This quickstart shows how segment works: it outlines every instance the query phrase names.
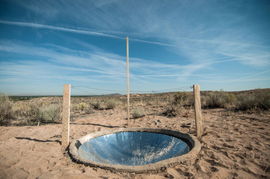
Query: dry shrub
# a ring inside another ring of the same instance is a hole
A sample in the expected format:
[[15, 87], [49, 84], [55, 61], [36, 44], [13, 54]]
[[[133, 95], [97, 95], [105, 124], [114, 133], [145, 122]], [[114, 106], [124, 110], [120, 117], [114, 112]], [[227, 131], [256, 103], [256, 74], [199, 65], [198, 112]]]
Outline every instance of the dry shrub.
[[32, 101], [17, 101], [17, 102], [13, 104], [12, 109], [14, 117], [14, 121], [11, 123], [14, 125], [35, 125], [41, 123], [47, 123], [56, 122], [60, 119], [61, 113], [61, 108], [59, 102], [50, 102], [42, 100], [34, 100]]
[[192, 105], [192, 96], [187, 93], [183, 92], [181, 92], [174, 95], [172, 100], [169, 103], [165, 110], [165, 111], [162, 112], [162, 114], [168, 117], [173, 117], [177, 116], [181, 114], [185, 108], [185, 106], [189, 106]]
[[117, 105], [117, 101], [113, 99], [111, 99], [106, 101], [105, 102], [105, 109], [114, 109]]
[[94, 109], [99, 110], [103, 110], [114, 109], [118, 104], [120, 102], [115, 99], [109, 99], [107, 100], [98, 100], [94, 101], [91, 103]]
[[168, 117], [174, 117], [178, 115], [180, 110], [180, 109], [172, 105], [170, 105], [166, 107], [165, 111], [162, 112], [162, 115], [164, 115]]
[[59, 120], [60, 118], [61, 113], [61, 109], [59, 103], [60, 101], [53, 98], [41, 98], [29, 100], [25, 100], [19, 101], [19, 100], [11, 102], [7, 96], [1, 95], [0, 98], [0, 124], [3, 125], [35, 125], [41, 122], [55, 122]]
[[145, 116], [145, 114], [143, 108], [136, 108], [132, 111], [131, 115], [133, 116], [131, 117], [135, 119], [138, 118]]
[[0, 95], [0, 124], [3, 125], [8, 124], [12, 118], [13, 117], [12, 108], [12, 102], [10, 101], [8, 96], [4, 95]]
[[78, 112], [76, 111], [82, 112], [86, 110], [88, 107], [89, 109], [89, 105], [88, 104], [84, 102], [81, 102], [77, 104], [72, 104], [72, 111]]
[[223, 91], [217, 92], [218, 91], [214, 92], [207, 92], [206, 94], [202, 95], [202, 107], [205, 108], [228, 108], [234, 106], [236, 101], [236, 96], [227, 92], [221, 92]]
[[192, 106], [194, 103], [194, 101], [192, 93], [184, 92], [180, 92], [176, 94], [175, 94], [173, 98], [172, 104], [174, 105], [187, 106]]
[[81, 111], [85, 111], [88, 107], [89, 109], [89, 105], [86, 103], [82, 102], [78, 104], [78, 109]]
[[95, 101], [94, 101], [91, 103], [94, 109], [98, 110], [102, 110], [103, 108], [101, 104], [101, 101], [97, 101], [99, 100]]
[[240, 94], [237, 97], [237, 101], [235, 109], [238, 110], [254, 110], [258, 109], [263, 110], [269, 110], [270, 108], [270, 94], [268, 93], [258, 92], [258, 93]]
[[39, 107], [39, 112], [37, 117], [39, 118], [36, 118], [42, 122], [55, 122], [59, 120], [60, 120], [60, 106], [57, 104], [51, 104], [49, 105], [44, 106], [40, 108]]
[[83, 114], [81, 113], [86, 114], [90, 114], [94, 112], [91, 105], [87, 103], [83, 102], [81, 102], [77, 104], [73, 104], [72, 106], [72, 110], [71, 108], [72, 113], [78, 113]]
[[202, 93], [202, 107], [205, 108], [225, 108], [233, 110], [244, 110], [242, 111], [249, 110], [269, 110], [270, 108], [270, 95], [268, 92], [262, 91], [257, 91], [255, 90], [251, 92], [237, 92], [237, 93], [218, 91], [220, 92], [206, 92]]
[[34, 117], [38, 115], [38, 106], [36, 104], [26, 103], [20, 103], [18, 102], [14, 104], [12, 108], [14, 115], [15, 116], [17, 116], [15, 117], [19, 119], [28, 118], [36, 118]]

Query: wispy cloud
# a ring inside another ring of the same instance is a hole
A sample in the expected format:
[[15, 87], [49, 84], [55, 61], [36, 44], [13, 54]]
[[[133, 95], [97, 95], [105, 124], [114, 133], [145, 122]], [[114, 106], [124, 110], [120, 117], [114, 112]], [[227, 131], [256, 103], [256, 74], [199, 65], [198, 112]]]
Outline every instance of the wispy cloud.
[[[207, 61], [216, 59], [222, 56], [229, 57], [242, 64], [247, 65], [263, 66], [268, 65], [270, 60], [269, 53], [269, 45], [264, 45], [262, 38], [259, 33], [254, 33], [253, 27], [247, 28], [249, 18], [249, 14], [241, 14], [240, 12], [230, 10], [234, 8], [246, 7], [244, 3], [228, 3], [212, 1], [206, 4], [199, 1], [190, 2], [188, 1], [170, 2], [165, 5], [159, 2], [151, 3], [146, 7], [143, 2], [132, 3], [120, 0], [115, 0], [102, 3], [95, 1], [86, 2], [84, 1], [68, 2], [59, 0], [49, 3], [29, 0], [29, 3], [16, 2], [41, 17], [42, 21], [49, 22], [53, 19], [57, 19], [65, 16], [72, 24], [76, 23], [78, 28], [71, 28], [59, 26], [34, 23], [29, 22], [5, 21], [1, 20], [0, 23], [19, 26], [41, 28], [76, 33], [122, 39], [126, 36], [131, 36], [131, 40], [137, 41], [143, 43], [165, 46], [175, 53], [185, 57], [188, 60], [194, 63]], [[75, 8], [77, 9], [77, 13], [70, 13]], [[165, 9], [180, 9], [170, 11]], [[148, 39], [159, 39], [159, 41]]]
[[[38, 47], [22, 42], [0, 41], [0, 51], [15, 54], [15, 56], [19, 56], [23, 55], [24, 59], [13, 61], [6, 60], [1, 62], [0, 72], [1, 80], [8, 79], [16, 79], [19, 81], [27, 79], [38, 80], [57, 80], [70, 81], [76, 84], [82, 84], [91, 82], [92, 84], [112, 82], [120, 84], [124, 83], [125, 79], [125, 57], [110, 53], [105, 52], [95, 47], [93, 52], [79, 51], [58, 46], [52, 45], [53, 48], [47, 48], [51, 45], [46, 45], [46, 47]], [[162, 81], [175, 80], [189, 71], [193, 69], [194, 71], [199, 70], [201, 66], [191, 64], [187, 65], [182, 65], [161, 63], [145, 59], [131, 57], [131, 77], [135, 88], [139, 88], [137, 84], [155, 84], [157, 80]], [[149, 88], [153, 88], [150, 85]]]
[[78, 29], [70, 28], [55, 26], [50, 25], [42, 24], [27, 22], [8, 21], [7, 21], [1, 20], [0, 21], [1, 24], [13, 25], [27, 27], [39, 28], [43, 29], [47, 29], [61, 31], [74, 33], [90, 35], [99, 36], [114, 38], [119, 39], [124, 39], [120, 37], [115, 35], [99, 32], [92, 31], [88, 30], [84, 30]]
[[[139, 1], [111, 0], [105, 2], [101, 1], [68, 0], [44, 1], [28, 0], [27, 2], [16, 0], [9, 0], [24, 10], [18, 13], [22, 15], [15, 18], [1, 17], [0, 24], [19, 28], [23, 27], [39, 29], [47, 29], [64, 36], [66, 42], [73, 34], [83, 34], [79, 37], [96, 36], [105, 39], [123, 39], [128, 35], [131, 41], [140, 43], [133, 43], [142, 50], [144, 46], [159, 47], [168, 53], [168, 58], [161, 52], [153, 50], [152, 52], [161, 56], [155, 59], [157, 55], [149, 59], [140, 54], [141, 58], [130, 57], [132, 82], [135, 88], [159, 88], [163, 86], [175, 87], [176, 83], [183, 84], [204, 81], [209, 83], [217, 81], [231, 82], [237, 84], [239, 80], [250, 81], [257, 79], [263, 81], [269, 72], [263, 73], [254, 77], [253, 75], [270, 67], [270, 49], [269, 38], [265, 29], [269, 29], [270, 23], [265, 20], [265, 12], [256, 6], [261, 3], [253, 1], [245, 2], [240, 1], [230, 2], [224, 0], [218, 1], [210, 1], [206, 3], [199, 0], [191, 1], [185, 0], [164, 2], [159, 0], [149, 2]], [[88, 82], [87, 78], [98, 79], [95, 83], [106, 81], [124, 83], [125, 65], [124, 56], [115, 53], [111, 50], [101, 49], [94, 45], [95, 40], [90, 42], [79, 38], [75, 44], [88, 50], [74, 49], [68, 45], [54, 44], [54, 38], [50, 44], [39, 43], [38, 47], [31, 43], [8, 41], [0, 41], [0, 51], [15, 55], [22, 54], [26, 60], [18, 60], [19, 64], [11, 63], [4, 63], [5, 59], [1, 60], [2, 76], [9, 73], [9, 78], [13, 80], [15, 76], [19, 77], [19, 73], [29, 76], [33, 74], [40, 74], [35, 77], [71, 79], [79, 83]], [[231, 69], [240, 74], [232, 76]], [[43, 70], [38, 66], [45, 66], [49, 72]], [[250, 71], [249, 78], [244, 76]], [[77, 13], [71, 13], [75, 8]], [[18, 19], [13, 21], [8, 19]]]
[[50, 62], [51, 63], [55, 63], [64, 68], [74, 70], [77, 68], [81, 71], [83, 70], [85, 71], [92, 72], [100, 74], [104, 74], [108, 75], [119, 74], [124, 73], [122, 69], [124, 62], [119, 59], [120, 57], [116, 55], [111, 55], [109, 59], [108, 54], [100, 52], [95, 52], [91, 53], [87, 52], [80, 52], [74, 53], [75, 51], [71, 49], [63, 48], [57, 49], [58, 51], [52, 49], [41, 47], [36, 47], [29, 44], [16, 42], [17, 43], [9, 42], [0, 42], [0, 50], [5, 51], [11, 53], [22, 54], [26, 55], [31, 56], [32, 60], [35, 61], [42, 59]]
[[[30, 79], [35, 80], [47, 80], [51, 81], [58, 80], [71, 82], [75, 85], [84, 85], [88, 86], [91, 83], [92, 88], [98, 86], [103, 83], [113, 83], [121, 85], [114, 88], [123, 91], [125, 79], [125, 57], [106, 52], [98, 48], [91, 45], [88, 47], [94, 49], [94, 51], [80, 51], [54, 45], [46, 45], [46, 47], [37, 47], [23, 42], [1, 41], [0, 44], [0, 51], [24, 56], [24, 60], [9, 61], [7, 58], [6, 61], [1, 61], [0, 74], [0, 81], [7, 83], [8, 78], [12, 82]], [[151, 60], [131, 57], [131, 73], [133, 90], [157, 90], [161, 87], [156, 85], [161, 82], [167, 83], [176, 82], [181, 83], [187, 86], [192, 83], [187, 81], [197, 72], [210, 66], [218, 62], [211, 62], [196, 64], [191, 63], [186, 65], [159, 63]], [[214, 74], [198, 74], [202, 81], [205, 80], [215, 82], [218, 76]], [[223, 59], [218, 61], [220, 63], [225, 63], [230, 60]], [[143, 85], [148, 84], [147, 88], [143, 87]], [[98, 91], [104, 93], [107, 91]]]
[[[112, 31], [111, 32], [107, 31], [108, 33], [101, 32], [88, 30], [77, 29], [65, 27], [56, 26], [50, 25], [42, 24], [27, 22], [9, 21], [0, 20], [0, 24], [12, 25], [26, 27], [38, 28], [43, 29], [47, 29], [59, 31], [74, 33], [87, 35], [98, 36], [107, 37], [116, 39], [120, 39], [124, 40], [125, 39], [124, 32]], [[167, 43], [156, 41], [152, 41], [135, 38], [131, 38], [128, 40], [151, 44], [165, 46], [175, 46], [175, 45]], [[118, 33], [122, 34], [122, 36], [114, 35], [115, 34], [120, 34]]]
[[[36, 47], [26, 43], [18, 42], [2, 41], [0, 44], [0, 51], [3, 51], [11, 53], [21, 54], [34, 56], [33, 60], [37, 60], [42, 57], [51, 62], [59, 64], [59, 68], [66, 69], [66, 70], [91, 72], [99, 74], [108, 75], [118, 75], [124, 76], [125, 72], [125, 57], [116, 54], [104, 52], [104, 51], [96, 47], [93, 47], [95, 51], [88, 52], [75, 50], [53, 45], [51, 49], [47, 47]], [[132, 71], [137, 72], [137, 74], [141, 74], [145, 73], [155, 75], [159, 75], [161, 71], [169, 73], [176, 72], [181, 73], [180, 70], [184, 70], [188, 68], [192, 68], [192, 65], [184, 66], [175, 64], [173, 65], [162, 63], [157, 62], [145, 59], [131, 57], [131, 63]], [[132, 76], [136, 76], [135, 72]]]

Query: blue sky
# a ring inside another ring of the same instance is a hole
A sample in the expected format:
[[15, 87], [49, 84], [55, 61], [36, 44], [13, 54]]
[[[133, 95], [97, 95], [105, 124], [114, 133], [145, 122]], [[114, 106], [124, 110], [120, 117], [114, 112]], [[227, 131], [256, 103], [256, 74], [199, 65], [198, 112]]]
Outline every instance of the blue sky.
[[123, 0], [34, 0], [0, 0], [0, 92], [12, 95], [52, 95], [61, 94], [63, 90], [63, 84], [68, 83], [72, 84], [72, 95], [89, 94], [125, 93], [125, 36], [130, 37], [130, 54], [131, 88], [133, 92], [139, 92], [189, 90], [192, 84], [200, 84], [203, 90], [242, 90], [258, 88], [270, 88], [270, 1], [264, 0], [178, 0], [143, 0], [139, 1]]

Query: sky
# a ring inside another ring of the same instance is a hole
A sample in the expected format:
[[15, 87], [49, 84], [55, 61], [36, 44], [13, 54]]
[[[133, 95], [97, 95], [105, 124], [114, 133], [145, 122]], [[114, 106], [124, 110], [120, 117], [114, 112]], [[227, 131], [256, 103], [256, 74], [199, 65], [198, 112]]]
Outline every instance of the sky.
[[217, 90], [234, 91], [261, 88], [270, 88], [270, 0], [264, 0], [130, 0], [0, 0], [0, 93], [5, 93], [9, 95], [61, 95], [63, 91], [63, 84], [72, 84], [72, 95], [92, 95], [96, 94], [125, 93], [126, 89], [125, 66], [126, 62], [126, 43], [125, 38], [129, 36], [129, 47], [131, 92], [138, 93], [191, 90], [192, 84], [199, 84], [202, 90]]

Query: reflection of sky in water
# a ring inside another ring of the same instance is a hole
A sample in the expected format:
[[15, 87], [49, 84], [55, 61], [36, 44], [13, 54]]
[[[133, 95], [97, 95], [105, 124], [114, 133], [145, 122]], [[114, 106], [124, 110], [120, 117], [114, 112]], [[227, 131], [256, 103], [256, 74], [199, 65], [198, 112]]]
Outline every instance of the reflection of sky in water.
[[87, 142], [83, 143], [80, 147], [78, 151], [81, 158], [99, 163], [113, 164], [130, 165], [142, 165], [156, 162], [173, 157], [179, 156], [187, 153], [190, 149], [186, 143], [180, 139], [170, 136], [162, 134], [147, 132], [120, 132], [91, 139]]

